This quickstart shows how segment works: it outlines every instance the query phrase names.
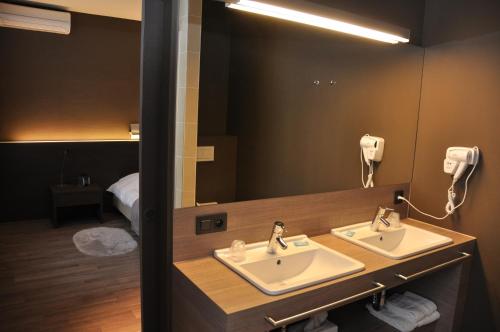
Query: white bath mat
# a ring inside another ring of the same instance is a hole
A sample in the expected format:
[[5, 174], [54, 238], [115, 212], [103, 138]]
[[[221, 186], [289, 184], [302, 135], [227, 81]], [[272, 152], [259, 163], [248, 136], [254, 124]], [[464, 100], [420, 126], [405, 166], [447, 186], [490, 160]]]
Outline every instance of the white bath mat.
[[99, 227], [87, 229], [77, 232], [73, 237], [73, 241], [78, 250], [86, 255], [102, 257], [105, 256], [112, 256], [125, 254], [136, 249], [138, 243], [124, 230], [119, 228]]

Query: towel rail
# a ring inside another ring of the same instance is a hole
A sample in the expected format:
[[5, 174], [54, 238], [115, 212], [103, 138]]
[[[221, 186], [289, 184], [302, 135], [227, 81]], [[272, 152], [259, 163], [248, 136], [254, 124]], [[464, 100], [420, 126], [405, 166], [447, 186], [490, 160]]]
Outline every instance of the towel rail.
[[464, 252], [458, 252], [461, 256], [457, 258], [451, 260], [444, 263], [439, 264], [432, 267], [413, 274], [407, 276], [403, 274], [395, 274], [395, 278], [396, 277], [405, 281], [409, 281], [417, 278], [424, 275], [444, 268], [449, 266], [460, 262], [471, 257], [471, 254]]
[[275, 327], [280, 327], [285, 326], [309, 317], [317, 313], [329, 310], [342, 305], [361, 298], [377, 293], [386, 289], [386, 286], [378, 282], [372, 282], [376, 287], [370, 289], [353, 295], [331, 303], [297, 314], [282, 319], [276, 320], [270, 316], [266, 316], [265, 320]]

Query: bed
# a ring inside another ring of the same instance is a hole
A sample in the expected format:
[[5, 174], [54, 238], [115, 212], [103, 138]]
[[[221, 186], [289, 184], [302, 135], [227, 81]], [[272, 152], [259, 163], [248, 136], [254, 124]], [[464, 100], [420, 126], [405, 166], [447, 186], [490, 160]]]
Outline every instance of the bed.
[[131, 223], [131, 228], [138, 236], [139, 234], [139, 184], [139, 173], [133, 173], [122, 178], [110, 186], [106, 191], [113, 193], [113, 204]]

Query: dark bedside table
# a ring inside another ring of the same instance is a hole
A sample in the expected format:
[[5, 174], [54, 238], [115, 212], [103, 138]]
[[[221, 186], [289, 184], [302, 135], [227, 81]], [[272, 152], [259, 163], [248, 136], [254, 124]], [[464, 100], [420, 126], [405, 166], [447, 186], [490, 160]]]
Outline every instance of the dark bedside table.
[[52, 198], [52, 219], [54, 227], [58, 227], [59, 223], [58, 213], [58, 209], [64, 207], [72, 207], [79, 206], [96, 205], [97, 215], [102, 224], [103, 198], [103, 189], [97, 185], [93, 184], [88, 186], [66, 185], [62, 186], [56, 185], [50, 187]]

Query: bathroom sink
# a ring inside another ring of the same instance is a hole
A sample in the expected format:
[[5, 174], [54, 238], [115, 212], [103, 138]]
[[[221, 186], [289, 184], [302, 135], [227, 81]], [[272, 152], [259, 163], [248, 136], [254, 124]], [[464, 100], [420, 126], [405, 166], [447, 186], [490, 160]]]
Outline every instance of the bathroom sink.
[[284, 250], [279, 247], [276, 254], [270, 254], [266, 252], [268, 241], [260, 242], [246, 245], [245, 257], [241, 262], [233, 259], [229, 248], [214, 251], [214, 257], [237, 273], [266, 294], [277, 295], [348, 275], [364, 270], [364, 264], [338, 252], [330, 249], [310, 239], [305, 234], [284, 239], [288, 244], [288, 249]]
[[401, 227], [397, 228], [390, 227], [378, 232], [372, 231], [370, 227], [371, 222], [364, 222], [358, 224], [332, 229], [331, 233], [336, 236], [375, 252], [392, 259], [401, 259], [453, 243], [452, 239], [420, 228], [403, 223], [401, 223]]

